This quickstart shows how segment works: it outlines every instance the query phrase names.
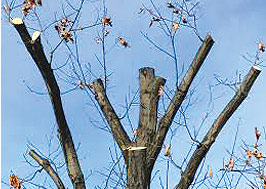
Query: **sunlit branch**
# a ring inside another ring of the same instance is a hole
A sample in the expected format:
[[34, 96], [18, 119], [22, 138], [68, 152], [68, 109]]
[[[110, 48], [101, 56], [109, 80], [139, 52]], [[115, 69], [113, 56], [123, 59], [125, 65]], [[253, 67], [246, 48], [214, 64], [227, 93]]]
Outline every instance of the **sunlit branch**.
[[182, 174], [181, 179], [178, 185], [178, 186], [175, 187], [179, 189], [184, 189], [189, 187], [192, 182], [193, 182], [194, 176], [199, 166], [213, 144], [218, 135], [226, 123], [232, 115], [237, 109], [247, 96], [251, 88], [261, 71], [261, 69], [256, 66], [253, 66], [250, 70], [241, 84], [235, 95], [232, 99], [227, 105], [218, 117], [214, 122], [212, 126], [209, 130], [200, 144], [193, 154], [189, 161], [184, 173]]
[[34, 160], [38, 162], [39, 165], [43, 168], [44, 168], [44, 169], [53, 180], [56, 185], [58, 188], [59, 189], [65, 189], [64, 185], [60, 178], [56, 172], [51, 165], [49, 161], [49, 160], [43, 158], [33, 150], [30, 150], [29, 154]]
[[102, 80], [100, 79], [98, 79], [93, 82], [93, 89], [95, 93], [95, 98], [99, 105], [110, 127], [112, 131], [113, 136], [118, 144], [123, 153], [123, 154], [126, 159], [126, 155], [124, 150], [130, 145], [131, 141], [128, 136], [122, 125], [109, 100], [105, 92], [104, 86]]
[[156, 134], [156, 136], [155, 141], [153, 145], [149, 150], [149, 156], [151, 160], [150, 162], [150, 166], [153, 166], [154, 162], [154, 157], [157, 157], [161, 149], [161, 147], [168, 131], [170, 126], [172, 123], [176, 114], [187, 94], [189, 88], [192, 82], [199, 70], [211, 48], [214, 42], [211, 37], [210, 35], [207, 35], [204, 41], [198, 51], [187, 72], [180, 84], [177, 88], [174, 96], [164, 115], [160, 120], [159, 124], [159, 128]]
[[154, 138], [156, 130], [157, 121], [158, 103], [160, 97], [159, 90], [163, 88], [166, 80], [164, 78], [155, 76], [154, 69], [148, 67], [144, 67], [144, 68], [139, 69], [140, 94], [140, 103], [139, 122], [137, 136], [137, 142], [138, 146], [149, 146], [152, 142]]

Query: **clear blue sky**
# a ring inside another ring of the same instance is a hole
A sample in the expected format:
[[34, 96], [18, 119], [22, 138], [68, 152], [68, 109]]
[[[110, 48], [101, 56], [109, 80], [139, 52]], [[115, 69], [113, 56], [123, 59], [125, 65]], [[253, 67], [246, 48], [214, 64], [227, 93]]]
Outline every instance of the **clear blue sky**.
[[[27, 85], [37, 91], [45, 93], [45, 86], [38, 71], [15, 30], [2, 15], [2, 108], [2, 121], [1, 125], [2, 133], [2, 170], [2, 180], [7, 181], [8, 176], [12, 171], [21, 178], [31, 174], [36, 169], [30, 168], [23, 157], [27, 150], [27, 144], [32, 143], [45, 154], [49, 153], [48, 142], [54, 127], [55, 121], [48, 95], [38, 95], [29, 91]], [[193, 85], [196, 89], [193, 105], [188, 113], [189, 125], [197, 127], [205, 113], [210, 110], [212, 106], [208, 106], [209, 94], [209, 85], [215, 82], [214, 73], [224, 78], [235, 78], [236, 70], [245, 75], [251, 66], [241, 56], [247, 53], [254, 54], [257, 49], [257, 45], [260, 40], [266, 42], [265, 30], [266, 6], [265, 0], [239, 0], [231, 1], [205, 0], [200, 3], [198, 29], [203, 37], [209, 32], [214, 39], [215, 44]], [[107, 45], [110, 50], [107, 56], [107, 68], [113, 73], [110, 80], [109, 96], [119, 115], [123, 113], [126, 95], [130, 92], [135, 92], [138, 86], [138, 68], [145, 66], [151, 66], [155, 68], [157, 74], [167, 79], [169, 89], [173, 87], [174, 66], [165, 55], [153, 48], [141, 35], [139, 31], [148, 31], [152, 37], [165, 46], [169, 44], [156, 26], [148, 28], [149, 19], [147, 15], [141, 16], [137, 13], [143, 2], [139, 1], [116, 0], [106, 2], [107, 10], [113, 21], [113, 26], [108, 37]], [[80, 143], [78, 152], [85, 175], [93, 171], [94, 175], [88, 179], [87, 183], [100, 184], [105, 180], [96, 174], [96, 170], [102, 170], [110, 165], [110, 158], [108, 147], [113, 147], [112, 137], [107, 133], [94, 127], [91, 123], [100, 120], [89, 98], [80, 90], [76, 90], [62, 97], [67, 118], [76, 146]], [[226, 125], [220, 136], [208, 155], [206, 165], [212, 165], [215, 172], [222, 167], [224, 158], [227, 162], [228, 155], [226, 149], [230, 150], [239, 118], [241, 119], [238, 137], [252, 144], [254, 138], [253, 131], [255, 126], [262, 129], [266, 122], [265, 112], [266, 102], [266, 76], [263, 70], [247, 99]], [[80, 36], [80, 56], [83, 63], [90, 62], [96, 76], [100, 76], [102, 71], [95, 58], [94, 52], [101, 58], [101, 47], [96, 45], [94, 40], [97, 35], [97, 29], [93, 29], [83, 32]], [[181, 28], [176, 39], [176, 44], [180, 62], [184, 63], [186, 69], [200, 44], [190, 30]], [[213, 110], [203, 130], [209, 127], [217, 115], [232, 96], [233, 92], [228, 88], [220, 86], [214, 88], [214, 97], [217, 97], [213, 105]], [[62, 14], [61, 1], [50, 2], [43, 0], [43, 6], [40, 10], [44, 26], [53, 21], [56, 13], [59, 18]], [[189, 140], [186, 135], [182, 134], [185, 130], [181, 129], [173, 141], [173, 157], [178, 161], [182, 159], [181, 155], [185, 154]], [[82, 15], [81, 23], [92, 23], [96, 18], [95, 14], [99, 3], [92, 3], [86, 2]], [[120, 47], [114, 39], [119, 36], [124, 36], [129, 42], [132, 48], [126, 49]], [[54, 62], [58, 65], [62, 65], [65, 58], [66, 48], [61, 47], [61, 53], [56, 53]], [[48, 34], [53, 46], [60, 41], [52, 27]], [[173, 173], [170, 182], [170, 189], [175, 185], [178, 172], [172, 167]], [[133, 124], [137, 126], [138, 120], [136, 113], [132, 113]], [[158, 167], [165, 167], [165, 161], [160, 161]], [[159, 5], [166, 6], [167, 1], [160, 1]], [[160, 175], [164, 183], [165, 176], [163, 170]], [[159, 181], [158, 176], [154, 182], [158, 186]], [[150, 8], [150, 3], [146, 0], [145, 4]], [[8, 188], [8, 186], [2, 184], [2, 188]]]

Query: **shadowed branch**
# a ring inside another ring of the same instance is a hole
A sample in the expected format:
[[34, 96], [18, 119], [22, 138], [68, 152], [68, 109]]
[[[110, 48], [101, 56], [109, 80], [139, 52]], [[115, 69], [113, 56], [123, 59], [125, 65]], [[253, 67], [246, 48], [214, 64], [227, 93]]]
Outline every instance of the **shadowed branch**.
[[44, 80], [52, 103], [54, 112], [58, 126], [58, 129], [61, 146], [63, 150], [66, 163], [67, 164], [68, 174], [75, 189], [76, 188], [86, 188], [83, 175], [79, 164], [78, 159], [72, 138], [69, 128], [67, 124], [65, 116], [62, 105], [61, 98], [60, 90], [56, 80], [52, 69], [46, 57], [41, 43], [40, 32], [37, 31], [33, 33], [33, 36], [31, 37], [27, 30], [26, 26], [20, 18], [16, 18], [10, 21], [18, 32], [21, 38], [27, 49], [40, 71]]

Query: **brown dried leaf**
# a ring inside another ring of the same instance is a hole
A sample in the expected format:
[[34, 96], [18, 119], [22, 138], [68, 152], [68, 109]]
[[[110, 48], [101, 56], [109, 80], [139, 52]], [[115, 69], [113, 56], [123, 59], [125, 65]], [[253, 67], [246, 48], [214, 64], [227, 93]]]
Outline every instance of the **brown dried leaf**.
[[78, 84], [78, 88], [83, 89], [83, 82], [80, 80]]
[[262, 155], [262, 152], [260, 151], [259, 150], [256, 156], [256, 158], [261, 159]]
[[261, 135], [260, 131], [256, 128], [258, 127], [255, 127], [255, 135], [257, 140], [259, 140], [259, 139]]
[[118, 39], [119, 43], [125, 47], [130, 47], [129, 43], [123, 38], [122, 37], [118, 37]]
[[246, 152], [247, 155], [250, 159], [252, 155], [252, 151], [248, 148], [246, 151]]
[[231, 172], [234, 167], [234, 163], [235, 165], [234, 160], [235, 159], [231, 158], [230, 159], [229, 163], [228, 168]]
[[103, 26], [108, 26], [112, 27], [112, 23], [111, 18], [106, 17], [102, 18], [102, 22], [101, 20]]
[[166, 157], [170, 156], [171, 152], [171, 146], [170, 145], [166, 147], [165, 146], [164, 156], [168, 156]]
[[21, 189], [21, 182], [18, 178], [18, 177], [14, 175], [10, 175], [9, 178], [9, 186], [10, 188]]
[[259, 48], [260, 53], [261, 52], [265, 52], [265, 48], [263, 43], [261, 41], [258, 46]]
[[209, 173], [211, 179], [213, 177], [213, 173], [211, 165], [210, 168]]
[[172, 29], [174, 33], [180, 28], [180, 25], [178, 23], [174, 22], [172, 25]]

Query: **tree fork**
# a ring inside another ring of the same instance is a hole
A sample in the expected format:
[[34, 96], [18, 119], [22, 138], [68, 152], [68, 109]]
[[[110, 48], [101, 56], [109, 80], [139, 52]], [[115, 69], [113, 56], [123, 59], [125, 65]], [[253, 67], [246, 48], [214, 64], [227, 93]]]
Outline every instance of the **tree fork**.
[[[104, 87], [101, 79], [98, 79], [93, 82], [93, 89], [95, 93], [95, 98], [99, 105], [112, 131], [112, 133], [122, 152], [125, 160], [128, 172], [128, 189], [143, 188], [149, 188], [149, 183], [146, 187], [146, 182], [150, 182], [151, 173], [155, 162], [162, 147], [164, 139], [177, 111], [181, 105], [193, 80], [208, 54], [214, 42], [209, 34], [207, 35], [179, 86], [176, 90], [174, 97], [169, 106], [165, 114], [157, 125], [157, 109], [159, 97], [159, 88], [164, 86], [165, 82], [165, 79], [160, 77], [155, 77], [154, 69], [147, 67], [142, 68], [139, 70], [140, 80], [140, 107], [139, 124], [136, 142], [132, 142], [129, 138], [120, 122], [105, 93]], [[136, 151], [137, 149], [141, 151]]]

